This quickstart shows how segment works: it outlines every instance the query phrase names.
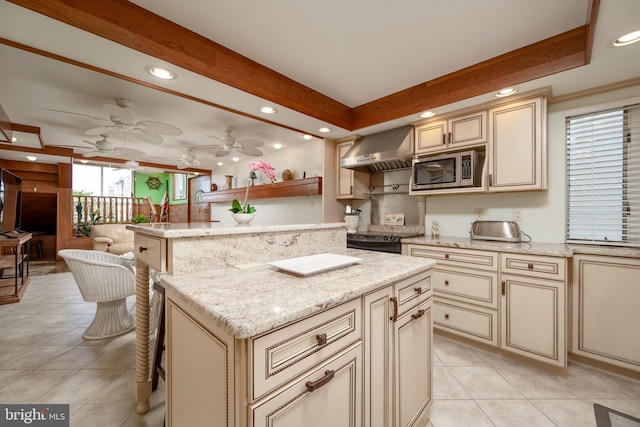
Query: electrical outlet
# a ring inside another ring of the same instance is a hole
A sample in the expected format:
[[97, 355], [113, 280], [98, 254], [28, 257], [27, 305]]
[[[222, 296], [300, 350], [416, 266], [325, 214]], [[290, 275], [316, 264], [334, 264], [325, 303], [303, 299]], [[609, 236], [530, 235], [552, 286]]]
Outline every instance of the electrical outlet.
[[475, 208], [475, 219], [478, 220], [482, 220], [484, 216], [484, 209], [482, 208]]
[[513, 220], [516, 221], [523, 221], [523, 210], [521, 209], [513, 209]]

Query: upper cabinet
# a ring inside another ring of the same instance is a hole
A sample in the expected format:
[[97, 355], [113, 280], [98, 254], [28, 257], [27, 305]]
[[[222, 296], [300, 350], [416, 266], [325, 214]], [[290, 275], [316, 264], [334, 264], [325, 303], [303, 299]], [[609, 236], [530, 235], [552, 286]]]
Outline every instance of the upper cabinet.
[[369, 197], [365, 193], [369, 192], [370, 180], [370, 176], [367, 172], [362, 172], [346, 169], [340, 167], [340, 160], [355, 142], [355, 138], [351, 138], [340, 142], [336, 146], [336, 165], [337, 174], [336, 181], [337, 185], [336, 196], [337, 199], [368, 199]]
[[489, 135], [488, 154], [489, 192], [547, 190], [546, 120], [546, 97], [537, 97], [497, 107], [489, 110]]
[[485, 143], [487, 140], [487, 111], [481, 111], [470, 114], [456, 117], [446, 120], [438, 120], [426, 123], [416, 127], [416, 141], [415, 154], [420, 155], [451, 150], [455, 150], [459, 147], [463, 147]]

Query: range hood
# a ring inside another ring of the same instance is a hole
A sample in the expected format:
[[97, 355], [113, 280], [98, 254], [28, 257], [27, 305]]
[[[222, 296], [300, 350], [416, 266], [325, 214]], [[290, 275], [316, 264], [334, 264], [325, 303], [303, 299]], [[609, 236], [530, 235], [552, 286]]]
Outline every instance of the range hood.
[[371, 173], [388, 171], [406, 168], [410, 168], [413, 154], [413, 126], [408, 125], [401, 127], [370, 135], [365, 136], [355, 142], [353, 146], [345, 153], [340, 162], [340, 167], [350, 169]]

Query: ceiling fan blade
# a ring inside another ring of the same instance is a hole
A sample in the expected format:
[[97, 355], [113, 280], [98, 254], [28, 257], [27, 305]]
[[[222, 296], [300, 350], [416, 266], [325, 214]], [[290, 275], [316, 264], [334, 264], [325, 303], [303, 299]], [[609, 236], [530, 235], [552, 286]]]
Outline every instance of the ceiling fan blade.
[[139, 121], [136, 125], [141, 128], [146, 132], [154, 133], [164, 135], [175, 136], [180, 135], [184, 132], [182, 130], [172, 125], [166, 123], [154, 121]]
[[148, 143], [151, 144], [159, 145], [163, 143], [163, 140], [161, 136], [157, 134], [153, 133], [145, 132], [141, 132], [139, 133], [131, 133], [132, 137], [142, 142]]
[[207, 136], [215, 139], [217, 144], [221, 146], [231, 146], [235, 143], [235, 138], [229, 135], [221, 136], [205, 135]]
[[139, 150], [123, 147], [117, 147], [113, 149], [113, 157], [119, 157], [127, 159], [136, 159], [144, 157], [148, 154]]
[[98, 136], [100, 135], [113, 133], [119, 131], [117, 127], [115, 126], [102, 126], [100, 127], [92, 128], [85, 131], [84, 134], [88, 136]]
[[83, 157], [96, 157], [102, 155], [98, 150], [94, 151], [90, 151], [82, 154]]
[[263, 155], [262, 151], [256, 148], [252, 147], [246, 147], [244, 148], [240, 148], [236, 149], [241, 153], [250, 156], [254, 156], [254, 157]]
[[43, 110], [57, 112], [68, 114], [70, 114], [80, 116], [102, 121], [109, 122], [110, 120], [105, 118], [93, 116], [85, 114], [78, 113], [61, 110], [43, 108]]
[[263, 141], [255, 139], [244, 139], [237, 142], [242, 145], [246, 148], [251, 147], [259, 147], [264, 146], [265, 143]]
[[92, 145], [92, 146], [97, 148], [98, 146], [99, 145], [95, 142], [90, 141], [86, 140], [81, 140], [84, 142], [88, 144]]
[[120, 106], [113, 104], [106, 104], [101, 104], [105, 110], [110, 116], [111, 121], [116, 122], [124, 122], [130, 124], [135, 124], [135, 116], [133, 112], [128, 108], [124, 108]]
[[216, 157], [223, 157], [229, 154], [230, 152], [231, 151], [223, 150], [219, 150], [213, 155]]

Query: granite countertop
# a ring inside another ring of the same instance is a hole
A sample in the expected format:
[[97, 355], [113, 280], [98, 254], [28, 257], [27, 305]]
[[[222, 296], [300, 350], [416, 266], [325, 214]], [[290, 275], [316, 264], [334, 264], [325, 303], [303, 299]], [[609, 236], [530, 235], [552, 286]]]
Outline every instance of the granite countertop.
[[213, 223], [160, 223], [127, 225], [127, 229], [147, 235], [162, 238], [176, 238], [221, 235], [244, 234], [291, 231], [299, 231], [323, 229], [342, 228], [346, 231], [346, 225], [344, 222], [338, 223], [321, 223], [299, 224], [275, 225], [237, 225], [226, 223], [215, 222]]
[[288, 323], [359, 297], [368, 292], [427, 270], [435, 266], [434, 260], [378, 252], [347, 249], [336, 254], [362, 258], [362, 263], [306, 277], [301, 277], [283, 272], [267, 264], [256, 263], [204, 272], [162, 277], [167, 288], [174, 291], [193, 309], [236, 338], [247, 338], [258, 335]]
[[468, 238], [451, 237], [427, 238], [423, 236], [417, 237], [403, 238], [401, 243], [410, 243], [431, 246], [496, 251], [503, 252], [564, 257], [571, 257], [575, 254], [584, 254], [614, 256], [636, 258], [640, 258], [640, 248], [626, 248], [609, 246], [562, 244], [558, 243], [528, 242], [514, 243], [508, 242], [477, 240], [472, 240]]

